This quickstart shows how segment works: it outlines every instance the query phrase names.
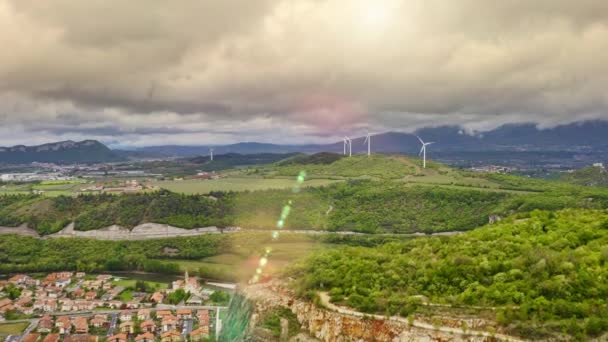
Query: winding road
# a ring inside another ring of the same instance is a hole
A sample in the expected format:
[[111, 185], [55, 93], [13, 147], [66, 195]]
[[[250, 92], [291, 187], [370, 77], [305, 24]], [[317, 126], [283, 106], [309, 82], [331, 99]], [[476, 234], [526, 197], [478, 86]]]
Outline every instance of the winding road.
[[[40, 238], [44, 239], [53, 238], [84, 238], [100, 240], [111, 240], [115, 241], [130, 240], [143, 240], [173, 237], [183, 237], [213, 234], [222, 234], [242, 232], [272, 232], [274, 229], [251, 229], [236, 227], [232, 227], [225, 229], [219, 229], [215, 227], [209, 227], [189, 229], [178, 228], [159, 224], [147, 223], [138, 226], [130, 230], [119, 226], [114, 226], [88, 231], [78, 231], [74, 229], [74, 225], [71, 224], [59, 232], [45, 236], [41, 236], [34, 230], [23, 225], [19, 227], [0, 227], [0, 235], [6, 235], [10, 234]], [[464, 231], [457, 231], [439, 232], [428, 234], [419, 232], [413, 233], [379, 233], [375, 234], [350, 231], [303, 230], [283, 230], [283, 234], [324, 235], [332, 235], [381, 236], [415, 237], [432, 236], [450, 236], [464, 233]]]
[[485, 331], [469, 330], [465, 332], [461, 329], [443, 326], [437, 326], [417, 320], [409, 321], [408, 319], [398, 316], [388, 316], [373, 314], [366, 314], [349, 308], [338, 306], [330, 302], [330, 295], [326, 292], [319, 292], [320, 301], [323, 306], [330, 310], [343, 314], [362, 318], [365, 317], [370, 317], [381, 320], [387, 320], [410, 324], [414, 327], [429, 330], [438, 331], [451, 334], [455, 334], [463, 336], [473, 335], [474, 336], [480, 336], [492, 338], [503, 341], [516, 341], [521, 342], [525, 341], [515, 337], [507, 335], [495, 333], [490, 333]]

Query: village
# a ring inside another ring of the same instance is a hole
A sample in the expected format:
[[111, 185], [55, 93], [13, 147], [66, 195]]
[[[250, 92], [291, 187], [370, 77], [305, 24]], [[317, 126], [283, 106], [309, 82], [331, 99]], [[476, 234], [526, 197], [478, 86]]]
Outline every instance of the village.
[[108, 274], [88, 275], [83, 272], [55, 272], [38, 277], [22, 274], [15, 275], [6, 280], [0, 282], [0, 323], [16, 322], [30, 323], [20, 335], [7, 336], [6, 341], [14, 342], [103, 341], [118, 342], [135, 341], [139, 342], [158, 341], [168, 342], [187, 341], [207, 341], [221, 329], [220, 310], [225, 308], [209, 300], [216, 295], [230, 296], [222, 291], [217, 291], [201, 285], [198, 279], [185, 274], [183, 279], [174, 280], [164, 289], [148, 285], [142, 281], [138, 281], [136, 287], [125, 287], [118, 277]]

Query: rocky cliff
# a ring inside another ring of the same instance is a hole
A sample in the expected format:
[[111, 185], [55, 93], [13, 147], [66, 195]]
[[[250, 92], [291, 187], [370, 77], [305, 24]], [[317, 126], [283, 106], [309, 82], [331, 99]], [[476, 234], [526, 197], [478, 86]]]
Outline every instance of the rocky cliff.
[[[115, 225], [94, 230], [86, 231], [79, 231], [74, 229], [74, 223], [71, 223], [60, 231], [56, 233], [44, 236], [41, 238], [87, 238], [101, 240], [135, 240], [156, 239], [174, 237], [183, 237], [210, 234], [232, 233], [240, 231], [240, 227], [233, 227], [219, 228], [214, 226], [188, 229], [174, 227], [166, 224], [146, 223], [137, 226], [131, 229]], [[0, 235], [5, 234], [12, 234], [36, 237], [41, 237], [36, 231], [28, 227], [25, 223], [19, 227], [0, 227]]]
[[[268, 283], [249, 286], [243, 290], [245, 297], [255, 303], [253, 318], [278, 306], [287, 307], [296, 315], [302, 329], [308, 332], [310, 336], [326, 342], [361, 341], [395, 342], [408, 341], [499, 341], [503, 340], [516, 341], [519, 339], [494, 332], [496, 328], [493, 323], [481, 319], [467, 318], [433, 317], [433, 323], [422, 318], [409, 321], [403, 318], [374, 315], [365, 315], [346, 309], [338, 311], [317, 306], [314, 303], [296, 298], [282, 283]], [[254, 333], [252, 325], [249, 333]]]

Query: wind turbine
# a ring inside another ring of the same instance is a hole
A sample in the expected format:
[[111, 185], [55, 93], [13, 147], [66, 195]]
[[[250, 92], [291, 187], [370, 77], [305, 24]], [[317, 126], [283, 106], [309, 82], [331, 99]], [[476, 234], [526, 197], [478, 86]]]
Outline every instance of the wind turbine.
[[347, 140], [349, 149], [349, 157], [353, 156], [352, 155], [352, 140], [347, 136], [344, 138]]
[[347, 136], [346, 135], [343, 139], [344, 145], [344, 149], [343, 154], [346, 155], [346, 149], [348, 145], [349, 152], [349, 156], [352, 156], [352, 143], [351, 139]]
[[364, 139], [364, 144], [367, 143], [367, 152], [368, 158], [371, 154], [371, 136], [369, 132], [367, 132], [365, 140]]
[[435, 142], [431, 142], [425, 143], [420, 137], [416, 136], [422, 145], [419, 155], [423, 155], [423, 168], [426, 168], [426, 146], [427, 146], [434, 143]]
[[213, 148], [209, 148], [210, 160], [211, 161], [213, 161], [213, 153], [214, 149]]

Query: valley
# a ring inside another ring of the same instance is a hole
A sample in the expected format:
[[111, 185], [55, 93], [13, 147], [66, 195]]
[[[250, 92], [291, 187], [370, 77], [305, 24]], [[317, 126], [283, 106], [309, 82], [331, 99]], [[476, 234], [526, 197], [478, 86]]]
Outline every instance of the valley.
[[[308, 334], [330, 342], [343, 334], [366, 339], [374, 333], [379, 340], [428, 336], [433, 340], [447, 337], [512, 340], [534, 333], [539, 339], [561, 336], [599, 336], [608, 326], [602, 319], [606, 305], [599, 294], [584, 293], [579, 282], [582, 275], [573, 271], [584, 266], [591, 272], [602, 272], [602, 256], [594, 265], [586, 261], [591, 255], [603, 255], [601, 232], [591, 226], [590, 219], [602, 228], [608, 201], [608, 189], [593, 184], [579, 186], [577, 172], [569, 178], [545, 180], [498, 173], [466, 171], [430, 160], [424, 169], [419, 160], [397, 155], [346, 156], [322, 153], [313, 155], [291, 155], [277, 162], [217, 170], [208, 177], [185, 176], [179, 179], [115, 178], [112, 182], [138, 182], [142, 190], [120, 193], [80, 191], [91, 184], [88, 180], [42, 185], [31, 184], [11, 185], [0, 198], [0, 260], [0, 273], [82, 270], [88, 272], [142, 272], [151, 276], [189, 274], [213, 281], [240, 283], [240, 289], [257, 309], [242, 316], [254, 327], [251, 331], [236, 323], [242, 333], [269, 337], [281, 332], [279, 321], [286, 317], [292, 323], [291, 333]], [[259, 308], [265, 301], [246, 293], [261, 286], [273, 286], [277, 281], [291, 299], [274, 298], [283, 305]], [[579, 296], [575, 305], [559, 290], [565, 284]], [[303, 306], [313, 316], [334, 317], [315, 322], [298, 311]], [[562, 227], [582, 227], [563, 241], [558, 238], [569, 234]], [[331, 332], [345, 322], [359, 328]], [[289, 217], [279, 226], [277, 222], [289, 204]], [[542, 271], [521, 274], [523, 270], [542, 266]], [[46, 189], [36, 194], [18, 189]], [[586, 179], [597, 175], [587, 172], [580, 175]], [[593, 289], [602, 292], [603, 286], [593, 283]], [[296, 306], [285, 304], [295, 300], [300, 304]], [[386, 329], [386, 339], [378, 331]], [[530, 250], [543, 251], [538, 256]]]

